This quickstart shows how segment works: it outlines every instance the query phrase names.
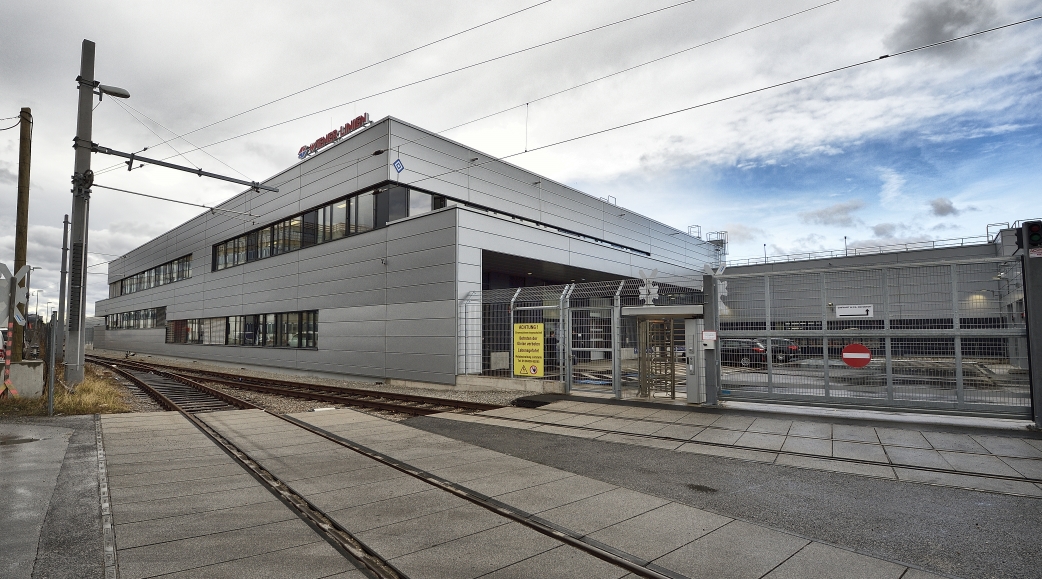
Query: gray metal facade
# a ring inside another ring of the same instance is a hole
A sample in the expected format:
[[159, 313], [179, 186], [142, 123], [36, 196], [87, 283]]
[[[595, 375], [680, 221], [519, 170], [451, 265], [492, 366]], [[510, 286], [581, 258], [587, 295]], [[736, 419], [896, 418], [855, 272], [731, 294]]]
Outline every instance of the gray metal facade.
[[[640, 269], [670, 276], [699, 276], [704, 265], [722, 260], [722, 248], [675, 229], [392, 118], [388, 116], [263, 182], [279, 188], [279, 193], [247, 191], [222, 204], [219, 208], [253, 214], [250, 218], [219, 212], [200, 215], [108, 264], [110, 284], [190, 253], [193, 257], [191, 278], [96, 302], [97, 316], [165, 306], [166, 321], [309, 310], [318, 310], [318, 345], [316, 349], [254, 347], [164, 343], [165, 328], [98, 330], [95, 347], [227, 362], [450, 384], [455, 383], [459, 300], [482, 286], [484, 250], [602, 272], [621, 278], [637, 277]], [[217, 271], [212, 268], [212, 245], [356, 192], [398, 183], [461, 203], [396, 221], [380, 229]], [[399, 175], [392, 165], [397, 159], [406, 167]]]

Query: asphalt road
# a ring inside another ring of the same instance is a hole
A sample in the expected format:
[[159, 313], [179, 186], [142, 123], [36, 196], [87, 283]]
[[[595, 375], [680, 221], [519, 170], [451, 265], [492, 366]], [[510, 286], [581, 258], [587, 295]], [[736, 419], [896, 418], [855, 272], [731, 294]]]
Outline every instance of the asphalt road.
[[962, 578], [1042, 578], [1042, 500], [746, 462], [736, 460], [418, 416], [405, 422], [411, 426], [627, 488], [684, 503], [723, 515], [769, 526], [864, 553]]

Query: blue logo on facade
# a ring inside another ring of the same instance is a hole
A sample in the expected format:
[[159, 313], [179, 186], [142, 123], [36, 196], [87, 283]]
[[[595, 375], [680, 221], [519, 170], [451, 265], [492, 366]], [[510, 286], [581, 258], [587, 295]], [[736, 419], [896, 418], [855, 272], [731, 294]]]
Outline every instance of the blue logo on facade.
[[400, 173], [404, 170], [404, 166], [400, 159], [397, 159], [394, 163], [393, 165], [397, 172]]

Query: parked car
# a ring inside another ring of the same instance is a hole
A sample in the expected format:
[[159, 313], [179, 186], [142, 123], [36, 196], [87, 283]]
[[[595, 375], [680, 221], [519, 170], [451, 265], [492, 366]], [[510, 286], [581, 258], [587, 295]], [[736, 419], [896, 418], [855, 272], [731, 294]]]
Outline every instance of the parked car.
[[[721, 361], [723, 364], [743, 367], [766, 367], [768, 338], [758, 339], [721, 339], [720, 348]], [[789, 339], [772, 338], [771, 345], [773, 363], [779, 364], [789, 362], [799, 358], [799, 346]]]

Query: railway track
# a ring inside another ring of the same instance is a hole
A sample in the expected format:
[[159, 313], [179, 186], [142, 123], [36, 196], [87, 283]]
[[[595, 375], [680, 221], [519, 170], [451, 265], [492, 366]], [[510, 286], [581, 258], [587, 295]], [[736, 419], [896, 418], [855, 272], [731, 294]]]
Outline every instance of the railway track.
[[88, 360], [107, 365], [114, 365], [137, 369], [143, 372], [151, 371], [188, 380], [196, 384], [203, 382], [213, 383], [249, 391], [370, 409], [420, 416], [446, 412], [477, 412], [496, 409], [496, 405], [409, 394], [404, 394], [312, 384], [285, 380], [244, 376], [221, 372], [183, 368], [174, 366], [93, 356], [87, 356]]
[[255, 405], [228, 395], [182, 376], [134, 363], [116, 364], [107, 360], [103, 362], [92, 356], [86, 356], [87, 361], [103, 365], [121, 375], [150, 396], [162, 407], [167, 410], [182, 410], [187, 413], [210, 412], [243, 409], [257, 409]]

